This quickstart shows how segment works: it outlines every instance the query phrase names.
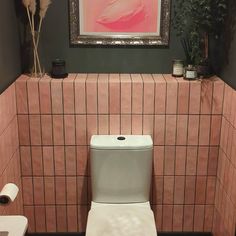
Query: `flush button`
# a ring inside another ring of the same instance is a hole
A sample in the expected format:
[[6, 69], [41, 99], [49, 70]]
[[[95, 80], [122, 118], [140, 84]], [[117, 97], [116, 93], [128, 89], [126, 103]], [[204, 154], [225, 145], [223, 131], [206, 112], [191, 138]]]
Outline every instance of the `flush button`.
[[125, 137], [121, 136], [120, 135], [117, 139], [117, 140], [122, 141], [126, 139]]

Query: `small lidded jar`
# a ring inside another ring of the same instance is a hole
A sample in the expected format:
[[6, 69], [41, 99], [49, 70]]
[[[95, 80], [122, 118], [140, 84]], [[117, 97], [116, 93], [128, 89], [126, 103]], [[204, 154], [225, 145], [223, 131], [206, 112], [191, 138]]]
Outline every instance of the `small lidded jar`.
[[175, 77], [182, 77], [184, 72], [184, 61], [182, 60], [173, 60], [173, 70], [172, 75]]
[[195, 67], [192, 65], [187, 65], [189, 66], [185, 67], [184, 72], [184, 79], [189, 80], [196, 80], [198, 77], [197, 71]]

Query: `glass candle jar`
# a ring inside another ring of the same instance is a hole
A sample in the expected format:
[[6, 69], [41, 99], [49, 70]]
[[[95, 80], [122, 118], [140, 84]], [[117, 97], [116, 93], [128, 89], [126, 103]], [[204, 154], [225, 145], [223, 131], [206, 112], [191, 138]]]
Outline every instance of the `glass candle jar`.
[[184, 64], [183, 60], [173, 60], [173, 70], [172, 75], [175, 77], [181, 77], [183, 76], [184, 68]]
[[188, 80], [196, 80], [198, 78], [197, 69], [192, 65], [187, 65], [189, 66], [185, 67], [184, 72], [184, 78]]

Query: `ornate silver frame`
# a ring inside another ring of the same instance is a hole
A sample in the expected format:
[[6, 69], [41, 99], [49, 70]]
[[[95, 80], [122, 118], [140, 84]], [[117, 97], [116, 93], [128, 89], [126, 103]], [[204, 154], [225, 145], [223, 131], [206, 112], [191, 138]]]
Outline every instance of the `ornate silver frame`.
[[96, 36], [86, 35], [80, 35], [79, 12], [79, 0], [69, 0], [69, 12], [70, 34], [70, 42], [71, 46], [88, 45], [121, 45], [130, 46], [128, 45], [139, 46], [145, 45], [154, 46], [169, 46], [170, 25], [171, 5], [171, 0], [162, 0], [161, 13], [161, 19], [160, 36], [135, 36], [131, 35], [129, 36], [119, 35], [115, 36], [101, 35]]

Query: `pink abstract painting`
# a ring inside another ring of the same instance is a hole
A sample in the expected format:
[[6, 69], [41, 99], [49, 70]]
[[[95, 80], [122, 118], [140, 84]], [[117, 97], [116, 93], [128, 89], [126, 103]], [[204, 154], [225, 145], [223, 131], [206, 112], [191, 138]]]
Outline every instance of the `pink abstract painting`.
[[153, 34], [158, 35], [159, 31], [160, 23], [160, 8], [161, 0], [81, 0], [80, 11], [80, 22], [81, 34], [97, 34], [101, 33], [106, 34], [118, 34], [122, 33], [127, 34], [133, 34], [137, 33], [144, 34]]

